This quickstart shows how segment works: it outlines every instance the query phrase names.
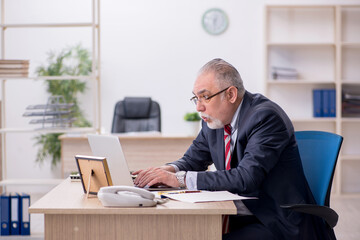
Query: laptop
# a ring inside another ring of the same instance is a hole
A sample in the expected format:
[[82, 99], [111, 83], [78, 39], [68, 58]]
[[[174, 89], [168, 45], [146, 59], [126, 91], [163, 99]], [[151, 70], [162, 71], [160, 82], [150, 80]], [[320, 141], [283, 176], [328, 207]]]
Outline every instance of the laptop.
[[[103, 157], [107, 158], [107, 162], [109, 169], [111, 178], [114, 185], [134, 186], [133, 180], [129, 170], [128, 165], [126, 160], [118, 137], [111, 135], [106, 135], [88, 134], [88, 140], [91, 149], [94, 156]], [[158, 191], [177, 190], [182, 189], [180, 188], [163, 186], [159, 185], [161, 186], [145, 188], [145, 189]]]
[[91, 149], [94, 156], [102, 157], [106, 158], [113, 184], [114, 185], [119, 185], [134, 186], [134, 184], [124, 155], [122, 149], [118, 136], [104, 135], [88, 134], [88, 140]]

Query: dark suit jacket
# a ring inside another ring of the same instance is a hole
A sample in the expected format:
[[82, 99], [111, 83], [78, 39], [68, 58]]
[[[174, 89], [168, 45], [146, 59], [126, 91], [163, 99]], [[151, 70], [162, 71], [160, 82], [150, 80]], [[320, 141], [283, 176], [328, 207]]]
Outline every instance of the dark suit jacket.
[[[278, 239], [325, 239], [328, 230], [322, 220], [312, 216], [280, 208], [280, 204], [309, 203], [315, 203], [305, 178], [294, 134], [293, 125], [286, 114], [278, 105], [261, 95], [245, 92], [239, 115], [237, 140], [232, 154], [231, 169], [226, 172], [224, 161], [224, 129], [212, 130], [203, 122], [201, 131], [181, 160], [171, 163], [178, 166], [180, 170], [191, 171], [198, 171], [197, 183], [198, 189], [209, 190], [225, 190], [242, 195], [257, 196], [258, 200], [243, 201], [248, 208], [274, 235]], [[217, 171], [205, 171], [212, 162], [216, 165]]]

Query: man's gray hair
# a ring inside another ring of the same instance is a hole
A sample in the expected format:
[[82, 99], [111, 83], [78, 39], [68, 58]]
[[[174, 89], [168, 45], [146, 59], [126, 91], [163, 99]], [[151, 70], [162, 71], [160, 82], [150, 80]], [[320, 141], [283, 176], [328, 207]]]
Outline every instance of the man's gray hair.
[[242, 97], [244, 96], [245, 90], [243, 83], [243, 82], [239, 73], [236, 68], [227, 62], [222, 59], [218, 58], [217, 58], [210, 61], [203, 66], [200, 70], [198, 74], [198, 76], [203, 75], [201, 74], [212, 72], [215, 74], [215, 78], [220, 88], [225, 88], [230, 86], [234, 86], [238, 88], [238, 92], [241, 98]]

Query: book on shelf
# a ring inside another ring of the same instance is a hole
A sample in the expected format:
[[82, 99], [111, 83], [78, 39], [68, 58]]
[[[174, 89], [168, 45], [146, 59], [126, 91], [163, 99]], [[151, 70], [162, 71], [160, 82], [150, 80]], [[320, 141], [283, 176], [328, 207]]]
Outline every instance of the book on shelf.
[[313, 89], [313, 116], [316, 117], [335, 117], [336, 115], [336, 93], [335, 89]]

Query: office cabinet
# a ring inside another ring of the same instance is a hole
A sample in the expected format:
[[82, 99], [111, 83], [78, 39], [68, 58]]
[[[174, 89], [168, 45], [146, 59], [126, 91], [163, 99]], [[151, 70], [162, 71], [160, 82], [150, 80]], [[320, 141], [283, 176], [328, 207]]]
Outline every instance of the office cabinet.
[[[360, 96], [360, 11], [360, 6], [351, 5], [303, 5], [299, 6], [287, 5], [270, 5], [265, 7], [265, 40], [264, 44], [265, 56], [265, 95], [277, 103], [287, 112], [293, 123], [296, 131], [305, 130], [316, 130], [332, 132], [344, 136], [344, 141], [338, 161], [333, 186], [333, 192], [340, 194], [349, 194], [360, 193], [360, 177], [355, 173], [360, 171], [360, 152], [358, 147], [360, 142], [360, 114], [356, 113], [350, 116], [343, 110], [344, 100], [344, 94], [349, 91]], [[314, 117], [314, 102], [313, 89], [335, 89], [335, 101], [336, 115], [332, 117]], [[278, 73], [283, 71], [283, 75]]]

